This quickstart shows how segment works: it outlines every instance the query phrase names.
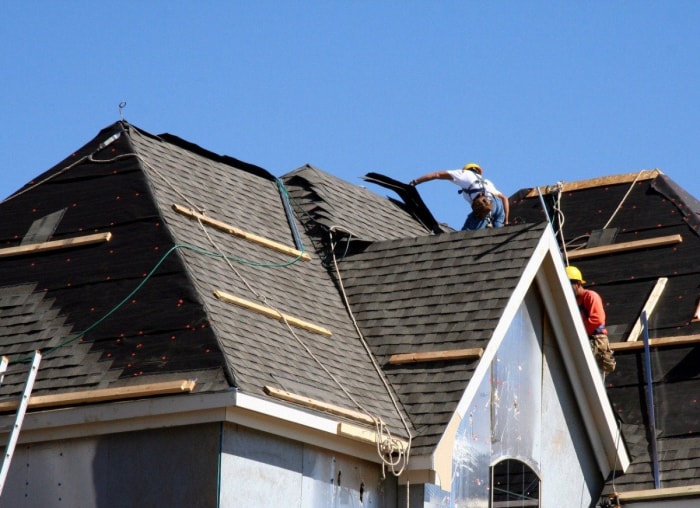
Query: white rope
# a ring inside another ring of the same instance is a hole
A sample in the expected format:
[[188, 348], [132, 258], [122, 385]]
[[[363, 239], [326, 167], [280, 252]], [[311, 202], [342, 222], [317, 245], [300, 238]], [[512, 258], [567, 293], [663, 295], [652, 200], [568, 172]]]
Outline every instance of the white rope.
[[[338, 282], [346, 309], [353, 323], [359, 338], [383, 384], [405, 429], [408, 436], [408, 443], [405, 451], [399, 447], [399, 452], [395, 461], [388, 461], [383, 457], [383, 461], [389, 465], [392, 469], [392, 473], [396, 476], [400, 475], [408, 464], [412, 440], [410, 429], [401, 412], [397, 401], [394, 396], [387, 380], [376, 360], [359, 327], [349, 304], [335, 254], [335, 243], [333, 239], [333, 231], [341, 228], [333, 226], [329, 231], [329, 235], [332, 258]], [[395, 467], [400, 464], [402, 465], [397, 473]], [[389, 434], [387, 439], [391, 440], [391, 435]], [[399, 443], [389, 443], [394, 445]]]
[[[584, 239], [587, 239], [591, 236], [588, 234], [584, 234], [569, 240], [566, 244], [567, 246], [571, 246], [576, 241]], [[579, 250], [585, 248], [586, 244], [586, 242], [585, 242], [578, 245], [573, 249], [571, 250]]]
[[565, 216], [562, 209], [560, 205], [563, 186], [562, 182], [557, 182], [557, 192], [554, 209], [559, 219], [559, 225], [558, 232], [561, 240], [561, 244], [564, 254], [565, 266], [569, 266], [568, 256], [565, 239], [563, 231], [563, 227], [565, 222]]
[[615, 216], [621, 208], [623, 203], [627, 198], [634, 186], [637, 181], [644, 171], [645, 170], [641, 170], [637, 175], [632, 183], [615, 210], [610, 218], [607, 222], [602, 229], [606, 229], [612, 221]]

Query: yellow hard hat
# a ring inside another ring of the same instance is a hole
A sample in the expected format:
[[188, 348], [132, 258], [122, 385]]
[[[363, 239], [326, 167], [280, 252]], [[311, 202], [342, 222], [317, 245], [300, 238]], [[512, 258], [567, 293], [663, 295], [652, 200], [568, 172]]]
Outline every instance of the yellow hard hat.
[[573, 266], [567, 266], [566, 268], [566, 272], [569, 279], [573, 281], [577, 281], [583, 284], [587, 283], [586, 282], [583, 278], [581, 272], [577, 267]]
[[483, 174], [482, 168], [477, 164], [475, 163], [468, 163], [462, 168], [465, 170], [471, 170], [481, 175]]

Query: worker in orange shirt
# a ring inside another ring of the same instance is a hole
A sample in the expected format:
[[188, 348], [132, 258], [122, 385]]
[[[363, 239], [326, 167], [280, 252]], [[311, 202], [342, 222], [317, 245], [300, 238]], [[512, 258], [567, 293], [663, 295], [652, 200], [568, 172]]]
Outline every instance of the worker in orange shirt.
[[574, 266], [566, 266], [566, 273], [571, 283], [586, 331], [589, 336], [593, 351], [600, 368], [605, 372], [611, 372], [615, 369], [616, 363], [609, 345], [605, 323], [606, 316], [601, 296], [595, 291], [584, 288], [585, 281], [579, 269]]

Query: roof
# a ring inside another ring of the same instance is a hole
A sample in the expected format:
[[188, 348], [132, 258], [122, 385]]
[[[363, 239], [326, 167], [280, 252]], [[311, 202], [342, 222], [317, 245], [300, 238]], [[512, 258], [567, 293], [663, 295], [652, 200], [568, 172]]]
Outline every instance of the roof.
[[[580, 268], [589, 287], [600, 293], [605, 303], [610, 340], [616, 352], [617, 369], [606, 377], [607, 392], [620, 422], [625, 443], [634, 460], [626, 474], [614, 477], [614, 487], [618, 492], [654, 488], [650, 437], [653, 431], [648, 417], [646, 371], [641, 327], [633, 330], [643, 310], [648, 312], [648, 335], [652, 341], [664, 339], [650, 350], [654, 405], [661, 487], [687, 485], [688, 479], [700, 477], [700, 448], [696, 445], [700, 434], [700, 372], [697, 367], [700, 359], [700, 322], [695, 317], [700, 297], [700, 267], [697, 254], [700, 248], [700, 202], [691, 196], [660, 170], [646, 170], [640, 172], [561, 184], [538, 189], [524, 189], [511, 197], [511, 216], [519, 223], [536, 222], [548, 214], [567, 248], [562, 252], [570, 263]], [[613, 478], [607, 488], [613, 490]], [[628, 342], [631, 334], [636, 344]]]
[[[23, 386], [27, 362], [35, 349], [45, 352], [34, 393], [40, 395], [140, 385], [158, 380], [194, 379], [198, 393], [229, 393], [262, 399], [287, 394], [274, 402], [298, 409], [288, 397], [317, 402], [305, 412], [333, 410], [342, 420], [358, 413], [381, 419], [394, 436], [413, 439], [413, 454], [427, 456], [437, 446], [481, 361], [477, 360], [398, 366], [387, 361], [394, 354], [486, 347], [498, 327], [506, 327], [515, 288], [534, 281], [533, 253], [551, 233], [542, 221], [495, 230], [452, 232], [436, 223], [415, 190], [374, 173], [367, 180], [396, 189], [404, 201], [380, 196], [307, 165], [278, 179], [258, 166], [211, 152], [170, 134], [153, 135], [123, 121], [105, 128], [91, 141], [0, 204], [0, 346], [13, 365], [0, 389], [0, 396], [17, 395]], [[552, 282], [562, 287], [563, 266]], [[586, 363], [580, 343], [578, 359]]]
[[430, 230], [415, 220], [412, 216], [408, 207], [401, 201], [384, 198], [365, 188], [350, 184], [310, 165], [306, 165], [282, 177], [300, 219], [307, 230], [321, 241], [325, 241], [327, 236], [325, 231], [335, 230], [339, 236], [352, 238], [366, 242], [377, 241], [430, 234]]
[[[157, 379], [196, 378], [198, 392], [235, 390], [264, 397], [264, 387], [270, 386], [350, 409], [361, 408], [382, 418], [395, 433], [406, 433], [400, 414], [381, 375], [361, 341], [322, 259], [314, 252], [312, 239], [286, 209], [278, 180], [262, 168], [210, 152], [170, 135], [154, 136], [121, 121], [101, 131], [91, 142], [1, 203], [0, 248], [17, 247], [31, 229], [42, 231], [46, 240], [72, 239], [87, 234], [111, 234], [109, 242], [9, 257], [1, 262], [2, 343], [12, 363], [27, 359], [34, 349], [46, 349], [34, 393], [41, 394], [139, 384]], [[310, 249], [309, 261], [206, 225], [209, 218], [277, 243], [293, 251]], [[24, 382], [24, 367], [10, 370], [0, 391], [2, 397], [18, 393]], [[318, 328], [298, 328], [250, 309], [263, 307]], [[221, 296], [229, 295], [251, 304], [247, 308], [228, 303]], [[383, 199], [392, 210], [397, 206]], [[419, 224], [413, 231], [426, 231]], [[316, 330], [331, 331], [330, 337]], [[333, 188], [343, 193], [342, 184]]]
[[478, 359], [467, 361], [445, 361], [392, 366], [389, 362], [391, 355], [486, 347], [523, 272], [529, 258], [543, 234], [544, 224], [496, 230], [486, 230], [409, 238], [394, 241], [376, 242], [368, 246], [363, 252], [346, 257], [340, 263], [344, 288], [358, 324], [412, 419], [417, 432], [413, 442], [416, 455], [435, 446], [442, 435], [478, 364]]

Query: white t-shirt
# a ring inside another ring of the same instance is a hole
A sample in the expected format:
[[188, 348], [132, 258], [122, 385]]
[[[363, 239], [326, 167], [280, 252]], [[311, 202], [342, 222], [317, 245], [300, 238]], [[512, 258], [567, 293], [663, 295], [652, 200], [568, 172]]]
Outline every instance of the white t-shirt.
[[464, 198], [471, 204], [472, 200], [484, 190], [495, 197], [501, 194], [496, 188], [492, 182], [480, 176], [472, 170], [459, 169], [457, 170], [449, 170], [448, 172], [452, 178], [452, 181], [466, 191], [461, 193]]

